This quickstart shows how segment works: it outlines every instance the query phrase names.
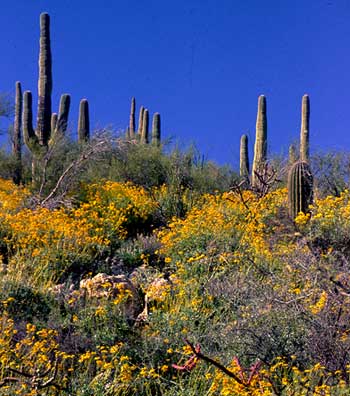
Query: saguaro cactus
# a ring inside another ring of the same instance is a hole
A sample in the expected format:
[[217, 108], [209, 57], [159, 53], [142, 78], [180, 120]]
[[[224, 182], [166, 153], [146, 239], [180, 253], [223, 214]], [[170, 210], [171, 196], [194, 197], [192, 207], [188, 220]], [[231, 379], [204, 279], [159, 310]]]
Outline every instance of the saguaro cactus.
[[134, 139], [135, 137], [135, 112], [136, 102], [134, 97], [133, 96], [131, 103], [130, 115], [129, 124], [129, 137], [130, 139]]
[[79, 113], [78, 128], [78, 140], [79, 144], [83, 144], [89, 141], [90, 135], [90, 130], [89, 111], [89, 107], [87, 99], [82, 99], [80, 103]]
[[143, 113], [142, 128], [141, 134], [140, 141], [142, 144], [148, 144], [149, 142], [149, 113], [147, 109], [144, 109]]
[[309, 206], [312, 202], [313, 198], [313, 177], [309, 166], [307, 162], [301, 161], [297, 161], [291, 168], [288, 175], [288, 193], [289, 213], [290, 217], [294, 220], [299, 212], [307, 213]]
[[266, 162], [267, 154], [267, 128], [266, 105], [266, 99], [264, 95], [259, 96], [256, 126], [256, 134], [254, 150], [254, 157], [252, 171], [252, 186], [257, 187], [259, 180], [257, 176]]
[[23, 117], [22, 115], [24, 141], [32, 155], [32, 176], [33, 186], [37, 188], [40, 181], [40, 164], [49, 147], [54, 144], [56, 132], [64, 133], [67, 127], [67, 123], [70, 104], [70, 99], [69, 95], [62, 95], [60, 105], [59, 116], [52, 115], [51, 109], [52, 75], [52, 63], [50, 39], [50, 16], [46, 13], [40, 14], [40, 40], [39, 63], [38, 96], [37, 121], [37, 128], [34, 130], [32, 122], [32, 96], [30, 91], [25, 92], [23, 98]]
[[15, 110], [14, 124], [13, 128], [12, 145], [12, 152], [15, 162], [15, 166], [13, 178], [14, 183], [20, 184], [22, 177], [22, 141], [21, 137], [22, 131], [22, 118], [21, 120], [22, 112], [22, 90], [20, 82], [16, 82]]
[[240, 143], [240, 176], [242, 179], [249, 180], [249, 164], [248, 143], [248, 136], [244, 134], [241, 136]]
[[309, 97], [308, 95], [304, 95], [302, 99], [301, 125], [300, 138], [300, 160], [305, 162], [309, 162], [309, 128], [310, 106], [310, 102]]
[[160, 146], [161, 140], [161, 124], [160, 115], [159, 113], [155, 113], [153, 116], [152, 127], [152, 145], [159, 146]]
[[37, 134], [39, 140], [39, 144], [43, 146], [47, 145], [50, 137], [51, 123], [51, 103], [52, 81], [52, 63], [50, 39], [50, 16], [46, 13], [42, 13], [40, 16], [40, 41], [39, 64], [38, 96], [37, 123], [36, 135]]

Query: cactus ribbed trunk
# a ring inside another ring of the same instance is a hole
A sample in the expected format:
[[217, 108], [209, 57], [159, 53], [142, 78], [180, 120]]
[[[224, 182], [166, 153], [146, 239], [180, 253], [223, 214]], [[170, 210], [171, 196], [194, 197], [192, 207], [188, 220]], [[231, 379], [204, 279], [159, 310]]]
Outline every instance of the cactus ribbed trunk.
[[302, 107], [301, 120], [300, 143], [300, 160], [305, 162], [309, 162], [309, 128], [310, 106], [310, 102], [309, 97], [308, 95], [304, 95], [302, 99]]
[[79, 113], [78, 128], [78, 140], [79, 144], [83, 144], [88, 142], [90, 138], [90, 128], [89, 111], [89, 107], [87, 99], [82, 99], [80, 103]]
[[152, 145], [159, 147], [161, 142], [161, 122], [160, 115], [159, 113], [155, 113], [153, 116], [152, 127]]
[[249, 165], [248, 144], [248, 138], [245, 134], [241, 136], [240, 143], [240, 176], [241, 178], [247, 180], [245, 181], [249, 181]]
[[15, 162], [15, 167], [14, 171], [13, 180], [15, 184], [20, 184], [22, 177], [22, 141], [21, 137], [22, 131], [22, 90], [20, 82], [16, 82], [15, 110], [15, 112], [12, 141], [12, 152]]
[[140, 141], [142, 144], [148, 144], [149, 142], [149, 113], [147, 109], [144, 109], [143, 113], [142, 128], [141, 134]]
[[144, 110], [145, 110], [143, 106], [141, 106], [140, 109], [139, 114], [138, 129], [137, 133], [139, 137], [140, 137], [142, 133], [143, 123]]
[[130, 129], [128, 126], [125, 131], [125, 138], [126, 140], [130, 140], [131, 139], [130, 136]]
[[135, 112], [136, 102], [134, 97], [133, 97], [131, 102], [131, 106], [129, 124], [129, 139], [134, 139], [135, 137]]
[[40, 16], [40, 41], [39, 64], [38, 96], [37, 124], [36, 133], [38, 137], [40, 145], [45, 146], [47, 145], [50, 137], [51, 121], [51, 103], [52, 81], [52, 64], [50, 38], [50, 16], [46, 13], [42, 13]]
[[288, 175], [288, 193], [289, 213], [290, 217], [294, 220], [299, 212], [308, 213], [309, 209], [308, 210], [309, 206], [312, 202], [313, 198], [313, 177], [308, 163], [301, 161], [297, 161], [291, 168]]
[[70, 95], [66, 94], [63, 94], [60, 100], [59, 111], [57, 119], [56, 128], [50, 132], [53, 134], [54, 133], [62, 134], [62, 135], [66, 133], [68, 123], [68, 119], [70, 107]]
[[256, 134], [254, 150], [254, 156], [252, 172], [252, 186], [257, 187], [259, 183], [259, 180], [257, 176], [261, 171], [266, 162], [267, 156], [267, 128], [266, 105], [266, 99], [264, 95], [259, 96], [256, 126]]

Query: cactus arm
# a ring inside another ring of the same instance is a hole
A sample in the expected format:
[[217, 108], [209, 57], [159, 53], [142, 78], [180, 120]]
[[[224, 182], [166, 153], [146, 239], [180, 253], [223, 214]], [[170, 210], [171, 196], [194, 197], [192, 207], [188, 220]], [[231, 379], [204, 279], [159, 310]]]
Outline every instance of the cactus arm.
[[52, 113], [51, 118], [51, 131], [53, 132], [55, 131], [57, 126], [58, 114], [56, 113]]
[[33, 117], [32, 112], [32, 95], [30, 91], [25, 91], [23, 97], [23, 115], [22, 120], [24, 141], [28, 148], [32, 153], [39, 144], [39, 140], [34, 131], [32, 122]]
[[59, 112], [58, 114], [56, 128], [53, 130], [51, 130], [51, 133], [59, 133], [63, 134], [66, 132], [68, 123], [68, 119], [70, 107], [70, 95], [64, 93], [61, 97], [60, 101]]

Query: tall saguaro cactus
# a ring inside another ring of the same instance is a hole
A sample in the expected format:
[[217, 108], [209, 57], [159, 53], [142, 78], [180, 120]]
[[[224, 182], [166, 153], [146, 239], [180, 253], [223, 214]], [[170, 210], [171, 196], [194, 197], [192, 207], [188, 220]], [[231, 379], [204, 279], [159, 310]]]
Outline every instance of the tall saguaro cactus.
[[15, 162], [15, 166], [13, 178], [14, 183], [20, 184], [22, 177], [22, 141], [21, 137], [22, 131], [22, 118], [21, 120], [22, 112], [22, 90], [20, 82], [16, 82], [15, 108], [15, 113], [13, 130], [12, 143], [12, 152]]
[[288, 175], [288, 193], [289, 213], [290, 217], [294, 220], [299, 212], [307, 213], [309, 206], [312, 202], [313, 196], [313, 177], [309, 166], [307, 162], [301, 161], [297, 161], [291, 168]]
[[39, 64], [38, 96], [37, 123], [36, 133], [38, 137], [40, 146], [44, 146], [47, 145], [50, 137], [51, 123], [51, 103], [52, 81], [52, 62], [50, 38], [50, 16], [46, 13], [42, 13], [40, 16], [40, 41]]
[[254, 157], [252, 171], [252, 186], [257, 187], [259, 180], [257, 176], [266, 162], [267, 156], [267, 128], [266, 105], [266, 99], [264, 95], [260, 95], [258, 101], [258, 106], [256, 126], [256, 133], [254, 151]]
[[247, 180], [245, 181], [249, 181], [249, 164], [248, 143], [248, 136], [244, 134], [241, 136], [240, 143], [240, 176], [241, 178]]
[[148, 144], [149, 142], [149, 113], [147, 109], [144, 109], [143, 113], [142, 126], [140, 141], [143, 144]]
[[90, 128], [89, 111], [89, 107], [88, 100], [83, 98], [80, 102], [79, 114], [78, 125], [78, 140], [79, 144], [83, 144], [88, 142], [90, 137]]
[[135, 112], [136, 102], [134, 97], [133, 96], [131, 103], [130, 115], [129, 124], [129, 137], [130, 139], [134, 139], [135, 137]]
[[301, 125], [300, 138], [300, 160], [305, 162], [309, 162], [309, 128], [310, 106], [310, 102], [309, 97], [308, 95], [304, 95], [302, 99]]
[[52, 61], [50, 39], [50, 16], [46, 13], [40, 14], [40, 40], [39, 63], [38, 96], [37, 121], [36, 129], [34, 130], [32, 122], [32, 95], [30, 91], [25, 92], [23, 98], [23, 113], [22, 117], [24, 141], [32, 155], [32, 179], [34, 187], [38, 187], [40, 180], [41, 164], [45, 155], [50, 147], [54, 144], [58, 133], [64, 134], [66, 130], [67, 126], [70, 103], [70, 96], [66, 94], [61, 97], [59, 113], [58, 116], [52, 113], [51, 97], [52, 87]]
[[152, 127], [152, 145], [156, 146], [160, 146], [161, 140], [161, 122], [160, 115], [159, 113], [155, 113], [153, 116]]

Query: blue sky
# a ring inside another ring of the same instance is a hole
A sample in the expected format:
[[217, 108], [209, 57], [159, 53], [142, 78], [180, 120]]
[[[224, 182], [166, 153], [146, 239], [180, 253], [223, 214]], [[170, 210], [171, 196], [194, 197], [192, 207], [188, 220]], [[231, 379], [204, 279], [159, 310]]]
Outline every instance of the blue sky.
[[350, 149], [350, 50], [350, 0], [239, 0], [135, 0], [131, 1], [107, 0], [92, 1], [88, 0], [16, 0], [2, 4], [0, 15], [2, 58], [0, 64], [1, 92], [13, 92], [17, 80], [21, 81], [24, 90], [32, 90], [36, 103], [38, 66], [39, 14], [45, 10], [51, 17], [51, 36], [53, 59], [53, 107], [57, 110], [60, 93], [71, 93], [72, 105], [70, 117], [72, 130], [76, 125], [79, 100], [84, 97], [88, 98], [91, 111], [91, 122], [94, 127], [112, 126], [116, 129], [124, 129], [128, 122], [131, 96], [136, 96], [137, 108], [142, 104], [152, 112], [161, 112], [163, 137], [172, 137], [184, 145], [194, 141], [205, 156], [220, 163], [237, 164], [239, 153], [239, 141], [241, 133], [248, 133], [252, 147], [255, 130], [257, 99], [261, 93], [267, 96], [267, 105], [269, 149], [271, 153], [286, 153], [290, 143], [299, 138], [301, 97], [305, 93], [309, 93], [311, 104], [311, 149]]

